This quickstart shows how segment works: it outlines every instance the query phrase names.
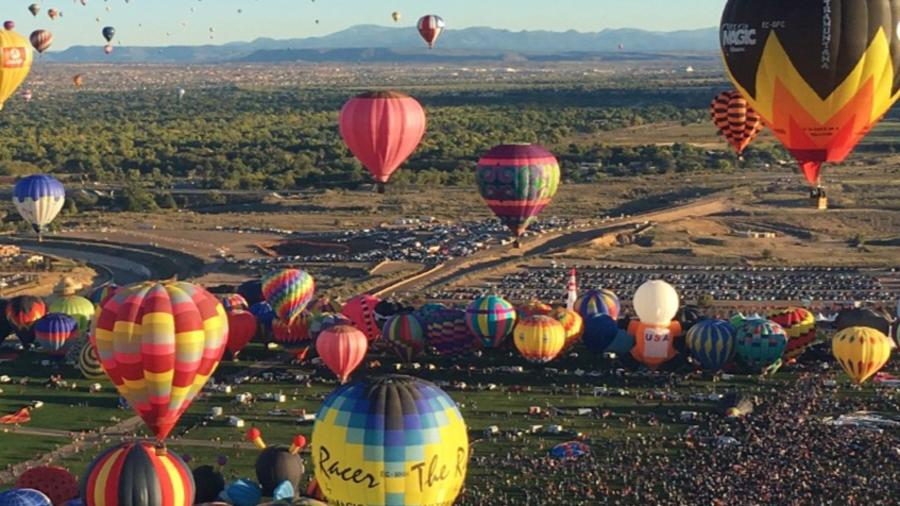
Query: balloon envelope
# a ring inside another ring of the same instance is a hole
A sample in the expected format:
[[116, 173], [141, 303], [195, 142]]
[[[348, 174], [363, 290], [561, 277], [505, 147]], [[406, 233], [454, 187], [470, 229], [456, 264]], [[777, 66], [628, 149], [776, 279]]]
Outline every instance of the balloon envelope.
[[332, 372], [338, 377], [341, 382], [345, 382], [353, 371], [357, 368], [364, 358], [368, 348], [368, 341], [365, 335], [354, 327], [349, 325], [337, 325], [321, 332], [316, 341], [316, 349], [321, 359]]
[[679, 306], [679, 297], [673, 286], [662, 280], [650, 280], [641, 285], [634, 294], [633, 303], [635, 311], [642, 323], [654, 325], [668, 325], [676, 316]]
[[27, 39], [8, 28], [0, 33], [0, 110], [8, 98], [12, 96], [29, 74], [32, 63], [32, 50]]
[[889, 360], [893, 344], [890, 338], [878, 330], [866, 327], [849, 327], [837, 333], [832, 340], [832, 350], [833, 354], [852, 381], [857, 384], [862, 384], [881, 369]]
[[36, 232], [41, 233], [56, 217], [62, 209], [65, 202], [65, 190], [62, 184], [55, 178], [51, 176], [39, 174], [26, 177], [18, 180], [14, 188], [13, 201], [20, 215], [31, 224]]
[[471, 333], [479, 337], [485, 348], [498, 348], [506, 338], [511, 335], [517, 319], [516, 309], [509, 302], [497, 295], [484, 295], [473, 300], [466, 309], [466, 323]]
[[[467, 470], [469, 446], [466, 425], [458, 408], [449, 396], [432, 383], [407, 376], [385, 376], [371, 378], [342, 386], [326, 398], [317, 414], [312, 437], [312, 460], [317, 482], [330, 504], [346, 504], [453, 505], [464, 482]], [[429, 477], [429, 469], [437, 470], [443, 478], [423, 487], [419, 477]], [[352, 469], [353, 480], [344, 480], [340, 469]]]

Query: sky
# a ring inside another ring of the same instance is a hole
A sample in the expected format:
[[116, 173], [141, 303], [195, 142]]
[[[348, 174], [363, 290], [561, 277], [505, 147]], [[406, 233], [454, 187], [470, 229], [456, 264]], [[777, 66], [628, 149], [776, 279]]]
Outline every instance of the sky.
[[[89, 0], [83, 7], [78, 0], [40, 0], [42, 10], [36, 18], [28, 12], [29, 0], [3, 0], [2, 18], [16, 21], [16, 30], [25, 35], [38, 28], [50, 30], [54, 35], [53, 49], [59, 50], [74, 45], [105, 44], [100, 33], [102, 26], [114, 26], [117, 30], [116, 43], [127, 45], [219, 44], [265, 37], [281, 39], [326, 35], [359, 24], [372, 24], [413, 27], [417, 18], [425, 14], [440, 14], [450, 29], [477, 26], [487, 26], [512, 30], [597, 31], [607, 28], [638, 28], [663, 31], [711, 27], [716, 25], [726, 0]], [[53, 21], [46, 14], [51, 7], [63, 12], [63, 16]], [[393, 23], [390, 16], [394, 10], [404, 15], [399, 23]]]

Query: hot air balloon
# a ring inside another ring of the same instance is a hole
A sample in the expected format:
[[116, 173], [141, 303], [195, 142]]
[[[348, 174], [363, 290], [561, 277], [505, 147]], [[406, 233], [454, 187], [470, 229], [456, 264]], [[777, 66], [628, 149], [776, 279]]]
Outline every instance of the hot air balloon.
[[800, 163], [810, 185], [818, 186], [821, 163], [843, 161], [856, 145], [889, 110], [900, 95], [898, 47], [895, 43], [897, 20], [894, 2], [887, 0], [798, 0], [790, 2], [779, 0], [729, 0], [722, 16], [720, 38], [726, 69], [732, 81], [749, 104], [766, 122], [774, 134]]
[[226, 312], [236, 310], [249, 310], [249, 305], [246, 299], [242, 295], [235, 293], [225, 295], [220, 298], [222, 304]]
[[8, 20], [4, 22], [4, 30], [10, 31], [14, 30], [15, 26], [15, 22], [11, 20]]
[[614, 320], [618, 319], [621, 307], [620, 300], [612, 290], [604, 289], [595, 289], [586, 292], [577, 298], [575, 305], [575, 310], [586, 320], [596, 315], [608, 315]]
[[316, 350], [324, 363], [339, 379], [342, 383], [346, 382], [352, 372], [357, 368], [364, 358], [368, 348], [368, 341], [365, 335], [353, 326], [347, 325], [337, 325], [321, 332], [316, 340]]
[[29, 5], [28, 9], [32, 14], [33, 16], [37, 17], [37, 16], [40, 12], [41, 8], [39, 4], [35, 3], [34, 3], [30, 5]]
[[99, 309], [100, 306], [113, 295], [114, 295], [119, 288], [119, 286], [113, 283], [106, 283], [99, 286], [92, 290], [88, 298], [92, 302], [95, 307], [95, 311]]
[[51, 500], [44, 493], [34, 489], [24, 488], [16, 488], [4, 492], [0, 492], [0, 506], [52, 506]]
[[170, 451], [161, 451], [148, 442], [127, 442], [105, 451], [92, 461], [83, 475], [80, 484], [80, 497], [86, 506], [125, 506], [130, 505], [189, 506], [194, 505], [195, 487], [192, 471], [179, 456]]
[[634, 294], [633, 305], [636, 313], [642, 323], [657, 325], [668, 325], [676, 316], [679, 306], [679, 298], [677, 293], [671, 285], [661, 280], [653, 280], [643, 283]]
[[340, 133], [347, 147], [371, 174], [378, 186], [378, 191], [382, 194], [391, 175], [401, 166], [417, 148], [425, 132], [427, 120], [424, 110], [416, 100], [405, 94], [393, 91], [363, 93], [351, 99], [342, 108], [339, 119]]
[[716, 96], [711, 105], [711, 115], [714, 123], [719, 132], [728, 142], [739, 156], [757, 136], [763, 130], [763, 124], [760, 117], [747, 103], [738, 91], [722, 92]]
[[609, 315], [602, 314], [598, 314], [584, 319], [584, 332], [582, 336], [582, 341], [590, 352], [597, 354], [605, 353], [616, 337], [619, 330], [616, 320], [612, 319]]
[[17, 336], [24, 346], [28, 346], [34, 342], [33, 324], [46, 314], [47, 310], [44, 301], [38, 297], [32, 296], [17, 296], [7, 302], [5, 310], [7, 320], [14, 328]]
[[84, 82], [83, 76], [80, 74], [73, 76], [73, 84], [76, 88], [80, 88], [83, 86]]
[[326, 398], [317, 415], [313, 431], [311, 452], [316, 481], [330, 504], [453, 505], [465, 479], [469, 454], [469, 444], [466, 425], [454, 401], [434, 384], [417, 378], [393, 375], [370, 378], [342, 386]]
[[279, 486], [286, 482], [290, 484], [292, 491], [298, 489], [305, 472], [302, 458], [285, 447], [281, 446], [271, 446], [264, 449], [260, 454], [255, 463], [256, 476], [263, 494], [270, 497], [274, 496]]
[[466, 322], [466, 311], [454, 309], [444, 309], [431, 314], [426, 325], [426, 334], [428, 345], [437, 355], [446, 356], [462, 356], [473, 352], [481, 348], [481, 340], [471, 333]]
[[402, 18], [402, 14], [398, 11], [394, 11], [391, 16], [393, 21], [395, 22], [399, 22]]
[[427, 327], [434, 315], [449, 308], [445, 305], [440, 303], [425, 303], [413, 312], [426, 327]]
[[419, 19], [417, 26], [419, 33], [428, 45], [429, 49], [433, 48], [436, 41], [438, 39], [445, 27], [445, 22], [440, 16], [434, 15], [426, 15]]
[[208, 465], [204, 465], [193, 469], [192, 474], [195, 485], [195, 504], [202, 504], [214, 502], [218, 499], [219, 495], [225, 488], [225, 483], [223, 475], [212, 466]]
[[562, 307], [558, 307], [549, 315], [561, 323], [563, 327], [565, 335], [565, 343], [563, 348], [563, 352], [570, 349], [580, 341], [584, 332], [584, 319], [576, 312]]
[[629, 329], [629, 333], [634, 337], [634, 347], [630, 350], [633, 358], [650, 369], [654, 370], [663, 364], [673, 359], [677, 354], [675, 343], [676, 338], [682, 334], [681, 323], [674, 319], [667, 324], [661, 324], [639, 322], [635, 320], [633, 327]]
[[834, 326], [838, 331], [852, 327], [867, 327], [875, 329], [886, 335], [890, 335], [890, 323], [888, 319], [872, 310], [867, 308], [854, 308], [840, 311], [834, 322]]
[[309, 326], [311, 319], [311, 314], [305, 311], [290, 322], [279, 319], [272, 320], [272, 340], [278, 343], [284, 348], [295, 355], [298, 360], [304, 360], [312, 340], [309, 334]]
[[341, 314], [349, 318], [355, 327], [364, 333], [369, 341], [377, 340], [381, 335], [381, 328], [378, 324], [375, 309], [381, 300], [371, 295], [365, 294], [356, 296], [348, 300], [341, 309]]
[[102, 35], [107, 42], [111, 42], [115, 35], [116, 31], [114, 27], [111, 26], [107, 26], [102, 29]]
[[30, 41], [33, 48], [42, 54], [52, 45], [53, 39], [52, 33], [46, 30], [40, 29], [32, 32], [30, 36]]
[[257, 333], [257, 337], [264, 341], [272, 337], [272, 331], [273, 323], [276, 318], [275, 312], [267, 302], [263, 301], [254, 304], [250, 307], [249, 311], [256, 317], [258, 325]]
[[184, 98], [186, 94], [186, 90], [183, 88], [179, 88], [177, 93], [178, 95], [178, 100], [180, 101]]
[[736, 356], [738, 360], [753, 372], [760, 372], [775, 371], [780, 366], [782, 357], [787, 344], [787, 337], [781, 326], [768, 320], [760, 319], [747, 319], [737, 332], [736, 345]]
[[37, 344], [50, 356], [60, 359], [64, 357], [69, 347], [77, 337], [78, 333], [78, 325], [75, 319], [67, 315], [59, 313], [48, 313], [40, 319], [34, 324], [34, 333]]
[[253, 279], [244, 282], [239, 285], [236, 291], [236, 293], [242, 296], [250, 306], [265, 300], [262, 290], [262, 281], [257, 279]]
[[551, 457], [558, 459], [575, 460], [579, 458], [590, 454], [591, 450], [588, 445], [580, 441], [570, 441], [553, 446], [549, 453]]
[[548, 316], [538, 315], [525, 318], [517, 323], [514, 332], [514, 344], [524, 358], [533, 363], [546, 363], [552, 361], [562, 350], [565, 343], [565, 332], [560, 322]]
[[382, 334], [386, 345], [404, 362], [410, 362], [423, 352], [426, 344], [425, 331], [424, 327], [417, 317], [411, 313], [401, 313], [390, 318], [385, 324]]
[[259, 504], [262, 496], [262, 492], [258, 484], [246, 479], [239, 479], [229, 484], [222, 494], [220, 498], [224, 498], [228, 500], [228, 504], [232, 504], [235, 506], [255, 506]]
[[520, 320], [532, 316], [548, 316], [553, 310], [552, 306], [535, 299], [531, 299], [528, 303], [520, 305], [516, 308], [517, 316]]
[[108, 44], [103, 47], [104, 54], [109, 55], [113, 53], [114, 49], [112, 45], [110, 44]]
[[807, 348], [813, 344], [816, 338], [816, 325], [815, 316], [809, 311], [803, 308], [788, 308], [786, 309], [774, 312], [769, 315], [770, 320], [782, 326], [788, 338], [788, 342], [784, 354], [784, 359], [789, 360], [794, 359], [800, 356]]
[[17, 478], [15, 486], [20, 489], [33, 489], [44, 493], [54, 505], [61, 505], [70, 500], [78, 497], [78, 482], [74, 475], [66, 469], [58, 466], [47, 465], [34, 467], [27, 470]]
[[302, 312], [313, 298], [315, 290], [315, 282], [311, 275], [304, 271], [297, 269], [281, 269], [270, 273], [262, 278], [262, 292], [266, 300], [273, 308], [278, 318], [290, 322]]
[[518, 247], [520, 238], [542, 210], [549, 204], [556, 193], [560, 182], [560, 171], [557, 159], [548, 151], [541, 146], [526, 144], [508, 144], [494, 147], [479, 160], [476, 172], [476, 179], [481, 196], [500, 221], [510, 229]]
[[832, 340], [832, 352], [834, 356], [854, 383], [861, 384], [875, 374], [886, 364], [890, 357], [892, 346], [891, 339], [880, 331], [867, 327], [849, 327], [835, 334]]
[[101, 361], [95, 347], [89, 342], [85, 342], [82, 346], [78, 356], [78, 368], [84, 378], [89, 379], [101, 379], [106, 377], [106, 373], [103, 369]]
[[28, 42], [20, 35], [10, 29], [0, 32], [0, 111], [3, 105], [22, 83], [29, 74], [32, 63], [32, 52]]
[[89, 330], [90, 324], [95, 312], [95, 307], [90, 300], [80, 296], [74, 295], [60, 297], [52, 301], [48, 308], [49, 313], [59, 313], [67, 315], [75, 319], [78, 326], [78, 331], [79, 335], [87, 335]]
[[483, 346], [488, 349], [499, 348], [505, 339], [511, 335], [517, 320], [516, 310], [510, 303], [498, 295], [489, 294], [478, 297], [469, 304], [466, 310], [466, 323], [470, 332], [481, 339]]
[[61, 210], [65, 201], [65, 189], [59, 181], [51, 176], [45, 175], [32, 175], [21, 179], [16, 183], [13, 193], [13, 201], [20, 215], [31, 224], [36, 233], [41, 237], [47, 226], [54, 220]]
[[146, 282], [123, 288], [104, 304], [97, 316], [91, 339], [98, 352], [105, 370], [121, 395], [137, 413], [160, 442], [164, 440], [215, 370], [226, 348], [228, 336], [228, 321], [224, 310], [218, 300], [202, 287], [184, 282]]
[[686, 333], [686, 345], [691, 354], [705, 371], [719, 371], [734, 358], [736, 347], [736, 332], [733, 326], [727, 321], [715, 320], [701, 320]]
[[58, 16], [59, 18], [60, 13], [57, 9], [53, 8], [52, 8], [48, 10], [48, 16], [51, 20], [55, 20]]
[[239, 354], [256, 335], [257, 331], [257, 319], [253, 314], [245, 310], [240, 309], [227, 312], [228, 328], [228, 338], [226, 348], [233, 358], [237, 358]]

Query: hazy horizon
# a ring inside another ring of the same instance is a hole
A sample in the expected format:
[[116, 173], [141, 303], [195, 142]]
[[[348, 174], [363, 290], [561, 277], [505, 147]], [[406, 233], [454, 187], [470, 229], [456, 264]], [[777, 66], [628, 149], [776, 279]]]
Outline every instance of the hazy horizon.
[[[462, 0], [447, 2], [412, 0], [385, 1], [379, 0], [198, 0], [191, 1], [177, 0], [89, 0], [86, 6], [59, 0], [55, 2], [41, 2], [41, 11], [35, 18], [26, 10], [33, 1], [18, 1], [4, 9], [3, 18], [16, 21], [16, 31], [26, 35], [36, 29], [48, 29], [54, 34], [53, 52], [79, 45], [105, 45], [100, 32], [103, 26], [114, 26], [117, 31], [113, 44], [132, 46], [198, 45], [248, 41], [263, 37], [278, 39], [300, 38], [328, 35], [356, 25], [370, 24], [414, 29], [415, 21], [422, 15], [432, 13], [442, 15], [450, 30], [481, 26], [515, 31], [530, 30], [596, 32], [605, 29], [632, 28], [656, 31], [670, 31], [706, 28], [717, 24], [725, 0], [690, 0], [675, 2], [664, 0], [634, 0], [627, 2], [608, 0], [561, 0], [554, 2], [534, 0], [496, 0], [489, 2]], [[51, 20], [46, 13], [52, 7], [64, 13], [59, 19]], [[391, 14], [394, 10], [404, 15], [399, 23], [392, 22]]]

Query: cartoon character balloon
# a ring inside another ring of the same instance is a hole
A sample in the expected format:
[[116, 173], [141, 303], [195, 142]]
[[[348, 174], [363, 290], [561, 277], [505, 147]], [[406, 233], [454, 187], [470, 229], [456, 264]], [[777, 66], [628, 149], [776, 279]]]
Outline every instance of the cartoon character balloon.
[[548, 316], [538, 315], [525, 318], [516, 325], [514, 332], [514, 343], [523, 358], [533, 363], [546, 363], [552, 361], [562, 350], [565, 344], [565, 330], [560, 322]]
[[382, 376], [344, 385], [328, 396], [317, 414], [312, 436], [312, 459], [316, 481], [330, 504], [344, 504], [453, 505], [465, 480], [469, 456], [469, 445], [466, 425], [458, 408], [449, 396], [432, 383], [407, 376]]

